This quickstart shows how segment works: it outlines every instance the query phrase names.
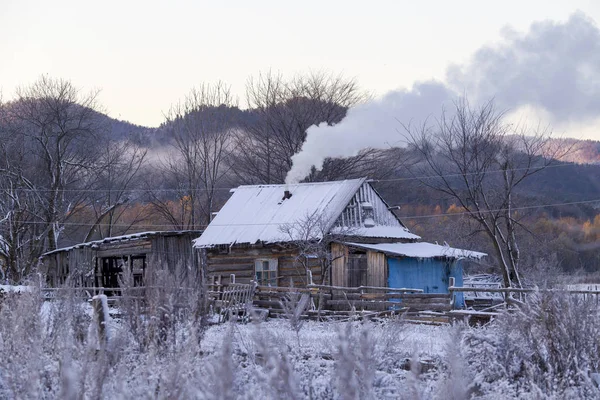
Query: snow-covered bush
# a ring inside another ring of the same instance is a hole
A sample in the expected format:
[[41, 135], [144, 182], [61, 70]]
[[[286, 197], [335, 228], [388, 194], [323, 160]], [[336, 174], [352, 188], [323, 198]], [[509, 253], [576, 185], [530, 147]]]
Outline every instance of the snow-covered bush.
[[199, 342], [207, 323], [207, 307], [204, 286], [193, 284], [197, 280], [192, 278], [180, 279], [176, 278], [182, 275], [181, 271], [163, 271], [159, 270], [146, 273], [146, 286], [141, 289], [133, 285], [133, 276], [129, 273], [124, 273], [120, 283], [123, 295], [118, 299], [117, 306], [122, 312], [122, 319], [127, 331], [131, 334], [131, 339], [144, 351], [152, 346], [167, 349], [176, 345], [178, 341], [186, 339], [180, 335], [195, 335]]
[[600, 316], [595, 300], [587, 299], [580, 295], [569, 295], [558, 292], [541, 291], [529, 296], [527, 303], [519, 311], [502, 314], [494, 323], [487, 327], [465, 331], [463, 346], [472, 371], [476, 374], [475, 380], [480, 394], [503, 393], [506, 397], [530, 395], [536, 398], [550, 396], [558, 398], [600, 398], [600, 392], [590, 376], [599, 372], [600, 362]]
[[125, 296], [113, 310], [107, 327], [109, 334], [106, 346], [99, 346], [90, 304], [74, 290], [59, 291], [53, 301], [44, 301], [38, 290], [6, 297], [0, 315], [0, 398], [157, 398], [242, 399], [265, 398], [311, 399], [375, 399], [382, 398], [441, 399], [570, 398], [597, 398], [600, 394], [595, 383], [600, 364], [600, 321], [595, 303], [580, 296], [567, 296], [545, 292], [533, 295], [521, 310], [503, 315], [486, 327], [413, 325], [400, 317], [369, 321], [323, 322], [305, 321], [300, 330], [288, 321], [275, 319], [248, 324], [232, 323], [207, 326], [197, 315], [200, 302], [193, 296], [187, 298], [168, 284], [144, 302], [127, 304]]

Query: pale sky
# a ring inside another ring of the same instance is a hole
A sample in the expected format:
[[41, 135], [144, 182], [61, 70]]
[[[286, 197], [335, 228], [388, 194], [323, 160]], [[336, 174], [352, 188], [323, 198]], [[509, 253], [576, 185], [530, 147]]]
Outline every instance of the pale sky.
[[444, 80], [448, 65], [466, 63], [477, 49], [500, 40], [506, 27], [525, 33], [533, 22], [550, 19], [559, 22], [565, 21], [578, 9], [595, 21], [600, 21], [600, 1], [544, 1], [538, 0], [470, 1], [350, 1], [305, 0], [301, 2], [269, 1], [191, 1], [109, 0], [101, 1], [73, 0], [0, 0], [0, 86], [5, 100], [12, 97], [17, 86], [30, 84], [43, 74], [68, 79], [83, 89], [101, 89], [100, 101], [110, 116], [146, 126], [156, 126], [162, 122], [163, 112], [195, 86], [222, 80], [230, 84], [243, 105], [244, 86], [248, 76], [270, 69], [288, 75], [313, 70], [326, 70], [356, 78], [361, 87], [378, 95], [428, 79]]

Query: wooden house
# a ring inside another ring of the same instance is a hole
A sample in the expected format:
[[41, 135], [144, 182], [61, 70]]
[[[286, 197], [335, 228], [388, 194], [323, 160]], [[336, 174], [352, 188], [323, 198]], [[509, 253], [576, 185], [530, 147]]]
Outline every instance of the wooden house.
[[175, 273], [182, 279], [189, 275], [197, 275], [199, 262], [192, 246], [192, 239], [203, 233], [199, 231], [159, 231], [138, 233], [83, 243], [45, 253], [41, 260], [46, 274], [48, 286], [55, 287], [68, 283], [72, 285], [88, 287], [118, 288], [120, 275], [126, 270], [131, 271], [134, 285], [141, 285], [150, 272], [165, 270]]
[[238, 187], [201, 236], [193, 244], [204, 252], [204, 260], [209, 276], [219, 276], [226, 284], [230, 275], [235, 275], [237, 282], [257, 281], [260, 285], [285, 286], [291, 283], [302, 286], [310, 282], [349, 287], [366, 286], [415, 288], [434, 293], [447, 292], [449, 276], [462, 279], [461, 259], [478, 258], [485, 254], [422, 242], [420, 237], [410, 232], [365, 178], [341, 181], [284, 185], [262, 185]]

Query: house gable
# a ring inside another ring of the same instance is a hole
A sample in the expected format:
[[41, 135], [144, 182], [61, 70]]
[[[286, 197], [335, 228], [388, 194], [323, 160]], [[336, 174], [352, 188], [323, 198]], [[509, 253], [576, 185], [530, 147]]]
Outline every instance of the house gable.
[[352, 236], [371, 238], [389, 238], [410, 241], [414, 241], [420, 239], [420, 237], [412, 233], [405, 227], [397, 216], [390, 210], [388, 205], [374, 189], [369, 182], [364, 182], [356, 192], [344, 209], [337, 218], [331, 232], [332, 234], [343, 233]]
[[405, 227], [394, 213], [390, 210], [388, 206], [368, 182], [365, 182], [354, 195], [348, 204], [336, 220], [335, 226], [353, 227], [384, 226], [392, 226]]

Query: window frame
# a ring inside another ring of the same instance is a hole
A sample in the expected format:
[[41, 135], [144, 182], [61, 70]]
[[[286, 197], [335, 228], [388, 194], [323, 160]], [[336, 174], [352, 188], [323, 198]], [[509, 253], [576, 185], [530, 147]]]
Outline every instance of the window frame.
[[[278, 286], [278, 258], [257, 258], [254, 262], [254, 278], [258, 285], [263, 286]], [[268, 263], [266, 270], [265, 267], [265, 263]]]

